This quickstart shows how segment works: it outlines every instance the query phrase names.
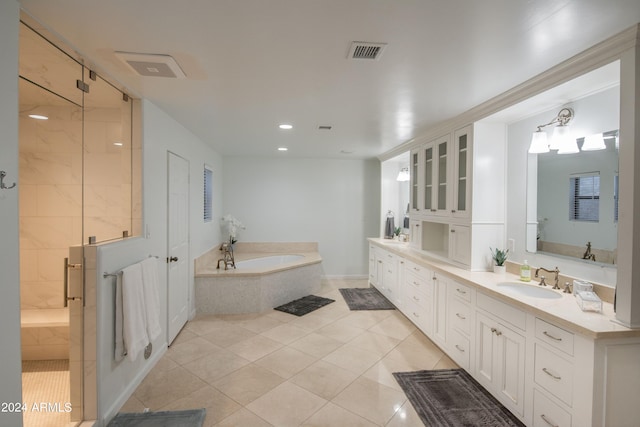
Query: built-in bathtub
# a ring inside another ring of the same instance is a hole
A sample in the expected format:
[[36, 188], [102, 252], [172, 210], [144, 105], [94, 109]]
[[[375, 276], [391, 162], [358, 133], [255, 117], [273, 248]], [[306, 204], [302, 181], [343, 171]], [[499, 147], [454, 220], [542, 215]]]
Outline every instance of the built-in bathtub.
[[69, 313], [67, 308], [52, 308], [46, 309], [21, 309], [21, 338], [22, 360], [46, 360], [69, 359]]
[[197, 315], [210, 314], [231, 314], [260, 313], [301, 297], [319, 292], [322, 272], [321, 267], [321, 258], [318, 252], [317, 243], [237, 243], [235, 247], [236, 268], [224, 270], [223, 263], [218, 270], [217, 261], [223, 256], [217, 246], [195, 260], [195, 302]]

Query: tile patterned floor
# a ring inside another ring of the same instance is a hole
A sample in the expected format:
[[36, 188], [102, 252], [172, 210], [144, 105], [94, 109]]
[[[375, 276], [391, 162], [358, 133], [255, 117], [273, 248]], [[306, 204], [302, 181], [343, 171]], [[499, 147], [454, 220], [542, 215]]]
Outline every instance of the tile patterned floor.
[[246, 427], [279, 426], [336, 426], [422, 426], [420, 420], [393, 377], [391, 372], [427, 369], [442, 369], [458, 367], [447, 356], [398, 311], [350, 311], [337, 289], [347, 287], [367, 287], [367, 280], [325, 280], [319, 294], [337, 301], [302, 317], [275, 311], [254, 315], [228, 315], [199, 317], [188, 323], [163, 358], [152, 370], [120, 411], [127, 412], [203, 408], [208, 409], [204, 427], [242, 426]]

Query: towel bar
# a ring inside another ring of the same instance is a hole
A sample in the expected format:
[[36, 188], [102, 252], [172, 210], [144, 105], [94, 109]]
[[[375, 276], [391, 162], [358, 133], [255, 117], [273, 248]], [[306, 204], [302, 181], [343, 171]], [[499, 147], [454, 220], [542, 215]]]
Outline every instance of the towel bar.
[[[123, 272], [120, 270], [114, 273], [110, 273], [104, 272], [103, 274], [103, 278], [112, 277], [116, 277]], [[149, 255], [149, 257], [153, 257], [157, 259], [161, 258], [159, 256]]]

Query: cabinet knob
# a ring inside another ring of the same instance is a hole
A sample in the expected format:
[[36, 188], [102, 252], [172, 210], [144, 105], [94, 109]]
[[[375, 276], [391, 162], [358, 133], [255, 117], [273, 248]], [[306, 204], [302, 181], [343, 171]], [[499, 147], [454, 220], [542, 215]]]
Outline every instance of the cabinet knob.
[[451, 233], [455, 233], [455, 229], [451, 229], [450, 231]]
[[451, 213], [456, 213], [456, 210], [451, 210]]
[[457, 344], [456, 343], [455, 348], [461, 352], [465, 352], [466, 351], [462, 348]]
[[562, 338], [558, 338], [550, 334], [546, 331], [543, 331], [543, 334], [548, 337], [556, 341], [562, 341]]
[[456, 315], [459, 319], [463, 320], [467, 320], [465, 319], [467, 318], [459, 313], [456, 313]]

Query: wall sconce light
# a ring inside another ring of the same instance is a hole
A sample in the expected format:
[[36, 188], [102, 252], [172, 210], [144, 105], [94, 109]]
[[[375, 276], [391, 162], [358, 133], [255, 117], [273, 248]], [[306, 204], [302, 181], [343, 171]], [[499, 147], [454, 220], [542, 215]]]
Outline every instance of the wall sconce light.
[[410, 179], [409, 168], [407, 167], [400, 169], [398, 176], [397, 177], [397, 181], [403, 182], [405, 181], [409, 181]]
[[604, 138], [602, 133], [598, 133], [585, 137], [584, 142], [581, 148], [584, 151], [590, 151], [601, 150], [606, 149]]
[[[561, 109], [555, 118], [548, 123], [537, 126], [537, 131], [533, 133], [529, 153], [536, 154], [549, 152], [549, 150], [558, 150], [559, 154], [575, 153], [579, 151], [576, 140], [571, 135], [567, 125], [574, 118], [574, 111], [570, 108], [566, 107]], [[547, 134], [541, 129], [552, 124], [558, 124], [554, 129], [551, 141], [547, 141]]]

